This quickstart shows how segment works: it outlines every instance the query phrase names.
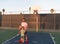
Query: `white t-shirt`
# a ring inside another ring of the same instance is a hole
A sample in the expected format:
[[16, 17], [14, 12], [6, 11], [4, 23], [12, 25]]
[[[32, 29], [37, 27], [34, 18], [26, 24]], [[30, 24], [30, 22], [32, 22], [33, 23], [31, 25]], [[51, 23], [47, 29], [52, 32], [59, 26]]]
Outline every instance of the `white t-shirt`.
[[26, 31], [28, 26], [27, 22], [22, 22], [21, 25], [22, 26], [25, 28]]
[[21, 29], [21, 36], [24, 36], [25, 30]]

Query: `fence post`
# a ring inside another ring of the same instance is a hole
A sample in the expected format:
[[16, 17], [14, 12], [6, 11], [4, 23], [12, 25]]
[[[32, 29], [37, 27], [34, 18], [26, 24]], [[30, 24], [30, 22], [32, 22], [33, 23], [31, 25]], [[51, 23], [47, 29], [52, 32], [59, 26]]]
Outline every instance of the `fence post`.
[[34, 10], [35, 17], [36, 21], [36, 32], [38, 32], [38, 10]]
[[36, 32], [38, 32], [38, 16], [36, 16]]

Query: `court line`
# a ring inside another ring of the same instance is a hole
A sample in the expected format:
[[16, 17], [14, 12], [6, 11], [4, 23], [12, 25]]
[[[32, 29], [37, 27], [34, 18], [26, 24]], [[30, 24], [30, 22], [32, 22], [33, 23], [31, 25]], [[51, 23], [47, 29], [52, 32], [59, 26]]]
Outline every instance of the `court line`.
[[[16, 35], [11, 38], [7, 40], [2, 43], [3, 44], [11, 40], [12, 39], [13, 39], [18, 36], [20, 35], [18, 34]], [[49, 34], [54, 44], [56, 44], [54, 40], [54, 38], [50, 32]]]
[[53, 34], [49, 33], [51, 38], [52, 39], [54, 44], [56, 44], [55, 39], [54, 41], [55, 38], [51, 35]]
[[7, 40], [2, 43], [3, 44], [13, 39], [18, 36], [20, 35], [18, 34], [16, 35], [11, 38]]

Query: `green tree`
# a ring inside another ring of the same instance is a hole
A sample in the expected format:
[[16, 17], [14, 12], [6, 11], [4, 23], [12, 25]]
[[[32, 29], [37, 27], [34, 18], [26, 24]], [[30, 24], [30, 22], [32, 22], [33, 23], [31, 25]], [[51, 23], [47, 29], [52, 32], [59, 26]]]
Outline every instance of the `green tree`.
[[3, 7], [2, 11], [4, 16], [5, 9]]

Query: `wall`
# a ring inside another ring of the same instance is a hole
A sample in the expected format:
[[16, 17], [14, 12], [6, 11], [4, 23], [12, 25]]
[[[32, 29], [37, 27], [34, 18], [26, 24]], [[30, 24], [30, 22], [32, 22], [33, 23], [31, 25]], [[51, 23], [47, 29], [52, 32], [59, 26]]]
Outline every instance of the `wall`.
[[[29, 27], [29, 28], [33, 28], [36, 29], [36, 18], [38, 15], [38, 22], [37, 25], [38, 23], [38, 28], [41, 29], [55, 29], [53, 28], [58, 29], [60, 29], [60, 14], [58, 13], [59, 14], [56, 13], [54, 14], [24, 14], [24, 18], [25, 16], [27, 23], [28, 21]], [[23, 15], [19, 14], [11, 14], [9, 15], [2, 15], [2, 17], [0, 17], [2, 20], [1, 27], [18, 27], [20, 24], [23, 17]]]

